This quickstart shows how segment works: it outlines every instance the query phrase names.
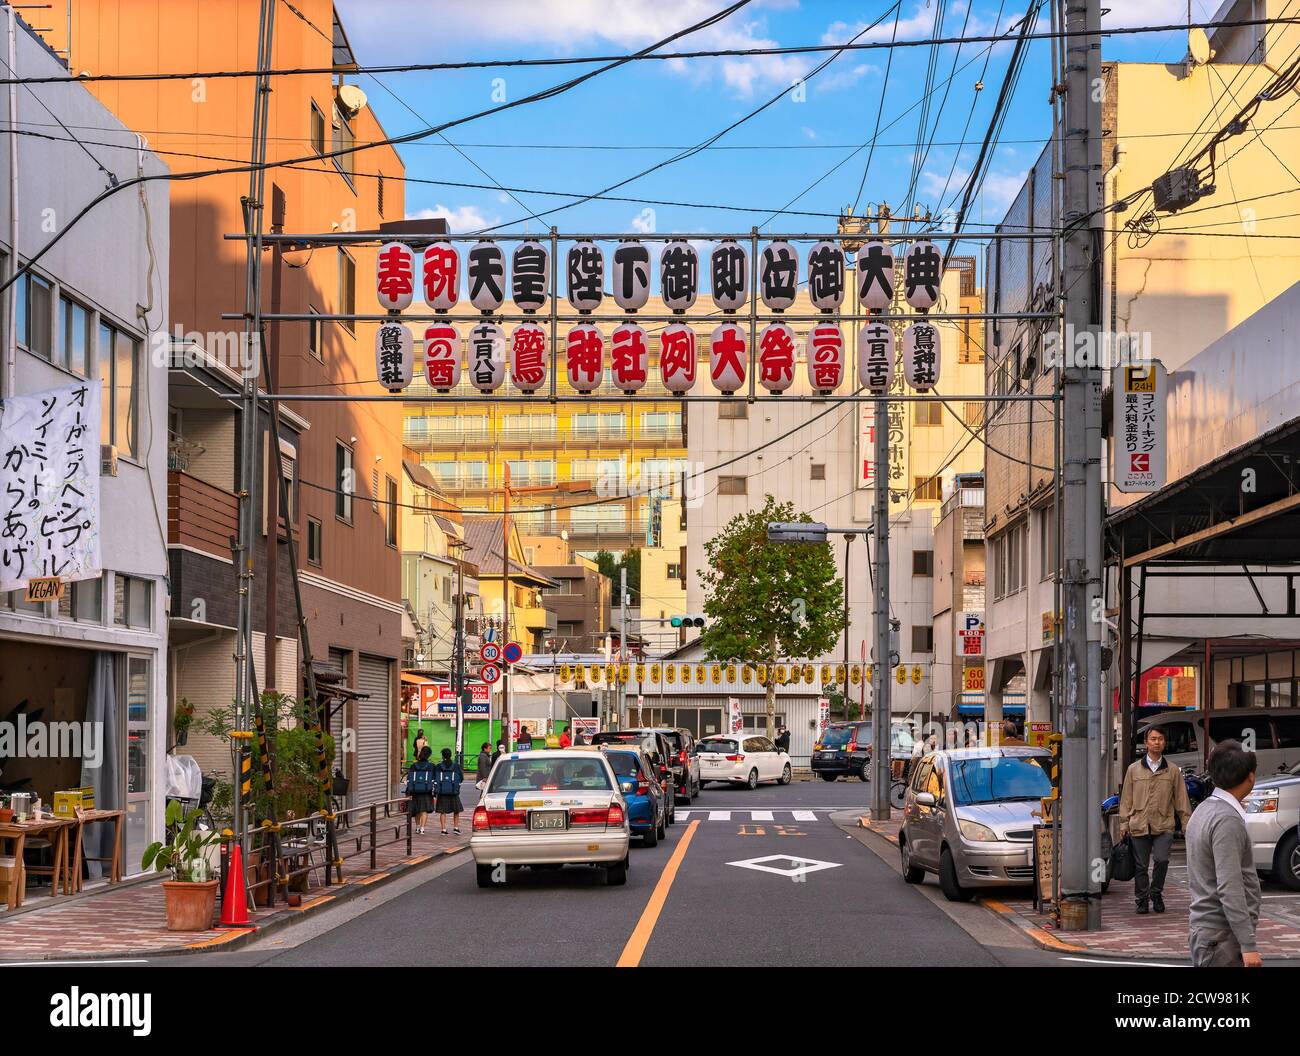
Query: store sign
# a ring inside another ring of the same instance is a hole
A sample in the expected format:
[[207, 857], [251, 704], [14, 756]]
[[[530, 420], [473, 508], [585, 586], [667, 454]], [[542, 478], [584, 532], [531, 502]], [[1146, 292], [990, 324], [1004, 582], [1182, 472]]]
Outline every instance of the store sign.
[[823, 734], [827, 728], [829, 723], [829, 698], [821, 695], [818, 699], [818, 735]]
[[977, 667], [967, 667], [963, 669], [962, 687], [963, 693], [984, 693], [986, 684], [984, 666]]
[[958, 654], [967, 657], [980, 657], [984, 655], [984, 642], [985, 626], [982, 612], [957, 613]]
[[741, 732], [743, 728], [743, 719], [741, 709], [741, 702], [739, 698], [735, 697], [728, 697], [728, 704], [729, 730], [732, 734], [737, 734]]
[[8, 397], [0, 407], [0, 592], [26, 588], [32, 579], [58, 578], [66, 582], [99, 577], [101, 571], [100, 482], [100, 429], [101, 383], [88, 381], [38, 393]]
[[1117, 366], [1114, 377], [1114, 404], [1112, 450], [1114, 486], [1121, 492], [1153, 492], [1164, 486], [1167, 476], [1167, 423], [1166, 418], [1167, 374], [1161, 362], [1153, 361], [1141, 366]]
[[[443, 684], [424, 683], [419, 686], [420, 717], [428, 718], [457, 713], [456, 696], [451, 686]], [[468, 687], [472, 694], [472, 702], [462, 711], [465, 716], [485, 716], [489, 713], [491, 697], [491, 687], [482, 683], [470, 683]]]

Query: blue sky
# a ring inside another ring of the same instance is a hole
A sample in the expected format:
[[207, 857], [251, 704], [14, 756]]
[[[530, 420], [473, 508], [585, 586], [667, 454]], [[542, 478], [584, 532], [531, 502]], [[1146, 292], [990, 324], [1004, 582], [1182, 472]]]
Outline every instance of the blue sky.
[[[613, 192], [625, 196], [753, 207], [751, 213], [596, 200], [527, 224], [532, 230], [647, 232], [747, 230], [804, 231], [828, 229], [834, 221], [802, 216], [768, 217], [823, 176], [793, 207], [834, 214], [858, 196], [883, 91], [881, 127], [857, 211], [884, 200], [896, 209], [907, 199], [918, 138], [932, 141], [913, 192], [915, 201], [934, 210], [950, 204], [977, 152], [1010, 55], [1010, 44], [940, 47], [928, 125], [922, 137], [918, 123], [930, 48], [895, 48], [887, 86], [884, 74], [890, 51], [847, 52], [797, 92], [790, 86], [825, 57], [821, 54], [631, 63], [556, 98], [472, 122], [447, 133], [469, 159], [436, 137], [401, 148], [410, 177], [587, 193], [612, 185], [707, 138], [781, 91], [781, 100], [709, 149]], [[627, 53], [716, 12], [725, 0], [338, 0], [337, 6], [362, 65]], [[489, 108], [501, 94], [513, 100], [567, 79], [586, 67], [560, 67], [394, 74], [358, 80], [389, 134], [395, 135]], [[720, 24], [680, 41], [669, 50], [841, 43], [889, 10], [889, 16], [863, 40], [889, 40], [895, 28], [890, 0], [757, 0]], [[999, 220], [1049, 131], [1047, 43], [1034, 43], [973, 221]], [[458, 233], [500, 223], [519, 231], [522, 217], [568, 200], [487, 190], [408, 184], [407, 215], [445, 215]], [[987, 34], [1021, 18], [1024, 0], [987, 0], [947, 0], [940, 36]], [[1179, 61], [1185, 52], [1185, 33], [1108, 38], [1103, 56], [1128, 61]], [[1186, 0], [1112, 0], [1108, 26], [1177, 23], [1186, 19]], [[902, 0], [897, 31], [899, 40], [931, 37], [938, 0]], [[1219, 0], [1192, 0], [1194, 17], [1212, 18]], [[939, 106], [955, 59], [958, 69], [941, 111]], [[988, 56], [983, 91], [974, 90]]]

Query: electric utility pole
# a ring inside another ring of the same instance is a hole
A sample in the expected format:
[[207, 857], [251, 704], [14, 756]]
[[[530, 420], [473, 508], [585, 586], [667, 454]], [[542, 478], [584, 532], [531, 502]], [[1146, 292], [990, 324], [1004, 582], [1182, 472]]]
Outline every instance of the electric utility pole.
[[1063, 0], [1065, 39], [1065, 88], [1063, 140], [1064, 161], [1063, 319], [1064, 328], [1063, 401], [1062, 513], [1064, 528], [1062, 641], [1064, 698], [1060, 710], [1063, 725], [1060, 923], [1065, 930], [1094, 930], [1100, 926], [1100, 884], [1093, 878], [1093, 862], [1100, 860], [1100, 751], [1102, 710], [1100, 578], [1101, 574], [1101, 364], [1080, 359], [1079, 349], [1094, 349], [1100, 320], [1103, 201], [1101, 155], [1100, 0]]
[[620, 628], [618, 712], [619, 729], [626, 727], [626, 685], [621, 676], [621, 666], [629, 660], [629, 652], [627, 646], [627, 616], [626, 612], [627, 592], [627, 566], [623, 563], [620, 567]]

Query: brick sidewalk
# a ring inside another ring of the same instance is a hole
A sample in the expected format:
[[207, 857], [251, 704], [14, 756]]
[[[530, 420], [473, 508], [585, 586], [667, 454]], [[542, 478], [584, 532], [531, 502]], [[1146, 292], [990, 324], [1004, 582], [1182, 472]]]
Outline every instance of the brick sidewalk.
[[[1190, 901], [1181, 841], [1175, 847], [1165, 887], [1166, 913], [1138, 916], [1134, 911], [1133, 882], [1112, 882], [1102, 901], [1101, 930], [1094, 932], [1064, 932], [1057, 929], [1052, 918], [1034, 911], [1031, 890], [1017, 888], [993, 889], [977, 896], [980, 903], [1008, 918], [1039, 945], [1058, 950], [1069, 947], [1078, 951], [1126, 958], [1185, 959], [1189, 956], [1187, 927]], [[1266, 897], [1257, 932], [1258, 949], [1265, 958], [1300, 959], [1300, 931], [1294, 911], [1275, 911]], [[872, 825], [867, 814], [860, 823], [896, 848], [900, 822], [896, 819]]]
[[[140, 956], [217, 947], [248, 937], [246, 930], [217, 930], [181, 933], [167, 931], [162, 876], [153, 881], [101, 887], [76, 898], [43, 899], [44, 906], [11, 914], [0, 911], [0, 962], [13, 961]], [[279, 897], [275, 908], [259, 909], [250, 915], [260, 931], [278, 927], [369, 884], [377, 883], [435, 858], [468, 847], [469, 834], [468, 813], [463, 817], [462, 834], [443, 837], [436, 832], [412, 836], [412, 851], [408, 856], [404, 842], [376, 849], [376, 868], [372, 870], [367, 850], [343, 863], [343, 885], [320, 886], [318, 871], [312, 874], [312, 885], [299, 908], [290, 908]], [[346, 856], [356, 851], [356, 839], [340, 836], [340, 853]]]

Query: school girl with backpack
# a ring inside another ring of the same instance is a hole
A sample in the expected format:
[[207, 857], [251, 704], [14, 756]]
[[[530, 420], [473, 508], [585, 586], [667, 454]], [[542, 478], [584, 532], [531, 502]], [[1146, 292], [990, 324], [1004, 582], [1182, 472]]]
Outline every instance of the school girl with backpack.
[[446, 815], [453, 814], [453, 833], [460, 834], [459, 819], [464, 808], [459, 794], [460, 786], [464, 779], [464, 774], [460, 765], [452, 760], [452, 751], [448, 748], [442, 748], [442, 761], [435, 766], [434, 785], [436, 796], [435, 809], [440, 817], [442, 835], [447, 835]]
[[427, 745], [420, 749], [418, 759], [409, 770], [407, 776], [406, 794], [411, 798], [409, 809], [412, 815], [412, 821], [415, 833], [423, 833], [429, 812], [433, 809], [436, 777], [436, 767], [431, 761], [431, 749]]

